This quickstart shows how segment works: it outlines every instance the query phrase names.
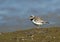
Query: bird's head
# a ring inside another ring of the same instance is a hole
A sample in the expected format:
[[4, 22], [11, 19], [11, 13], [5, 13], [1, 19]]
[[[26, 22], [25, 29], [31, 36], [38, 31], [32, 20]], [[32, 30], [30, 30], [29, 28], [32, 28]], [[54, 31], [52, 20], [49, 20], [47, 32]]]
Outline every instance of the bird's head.
[[36, 16], [32, 15], [28, 18], [31, 20], [35, 18], [34, 17]]

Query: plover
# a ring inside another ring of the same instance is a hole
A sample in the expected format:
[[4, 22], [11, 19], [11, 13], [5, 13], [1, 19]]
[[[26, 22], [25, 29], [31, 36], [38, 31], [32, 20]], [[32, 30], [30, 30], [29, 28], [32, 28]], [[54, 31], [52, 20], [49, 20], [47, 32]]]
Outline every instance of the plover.
[[29, 19], [33, 22], [32, 23], [36, 25], [36, 27], [37, 25], [39, 29], [40, 27], [40, 26], [44, 24], [48, 23], [50, 22], [45, 21], [41, 18], [37, 16], [31, 15]]

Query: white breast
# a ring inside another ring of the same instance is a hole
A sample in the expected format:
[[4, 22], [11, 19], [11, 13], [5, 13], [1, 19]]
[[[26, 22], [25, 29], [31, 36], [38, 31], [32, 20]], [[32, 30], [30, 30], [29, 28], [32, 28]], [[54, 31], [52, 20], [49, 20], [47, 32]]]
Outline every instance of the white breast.
[[44, 24], [43, 23], [36, 21], [33, 20], [32, 22], [35, 24], [40, 25]]

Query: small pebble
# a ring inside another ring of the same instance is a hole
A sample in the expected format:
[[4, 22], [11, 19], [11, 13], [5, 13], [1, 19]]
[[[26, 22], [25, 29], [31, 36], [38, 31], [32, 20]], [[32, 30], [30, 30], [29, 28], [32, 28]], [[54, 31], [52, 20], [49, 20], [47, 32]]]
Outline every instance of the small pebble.
[[55, 39], [57, 37], [54, 36], [53, 38]]
[[30, 38], [33, 40], [34, 40], [34, 38]]
[[12, 40], [11, 37], [10, 40]]
[[24, 41], [26, 39], [21, 39]]

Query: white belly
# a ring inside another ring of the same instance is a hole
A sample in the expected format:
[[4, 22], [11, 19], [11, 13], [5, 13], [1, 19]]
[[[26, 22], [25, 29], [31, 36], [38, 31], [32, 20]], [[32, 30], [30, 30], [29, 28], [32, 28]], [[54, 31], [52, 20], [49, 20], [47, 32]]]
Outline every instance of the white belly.
[[44, 23], [39, 22], [35, 22], [34, 19], [32, 22], [37, 25], [42, 25]]

